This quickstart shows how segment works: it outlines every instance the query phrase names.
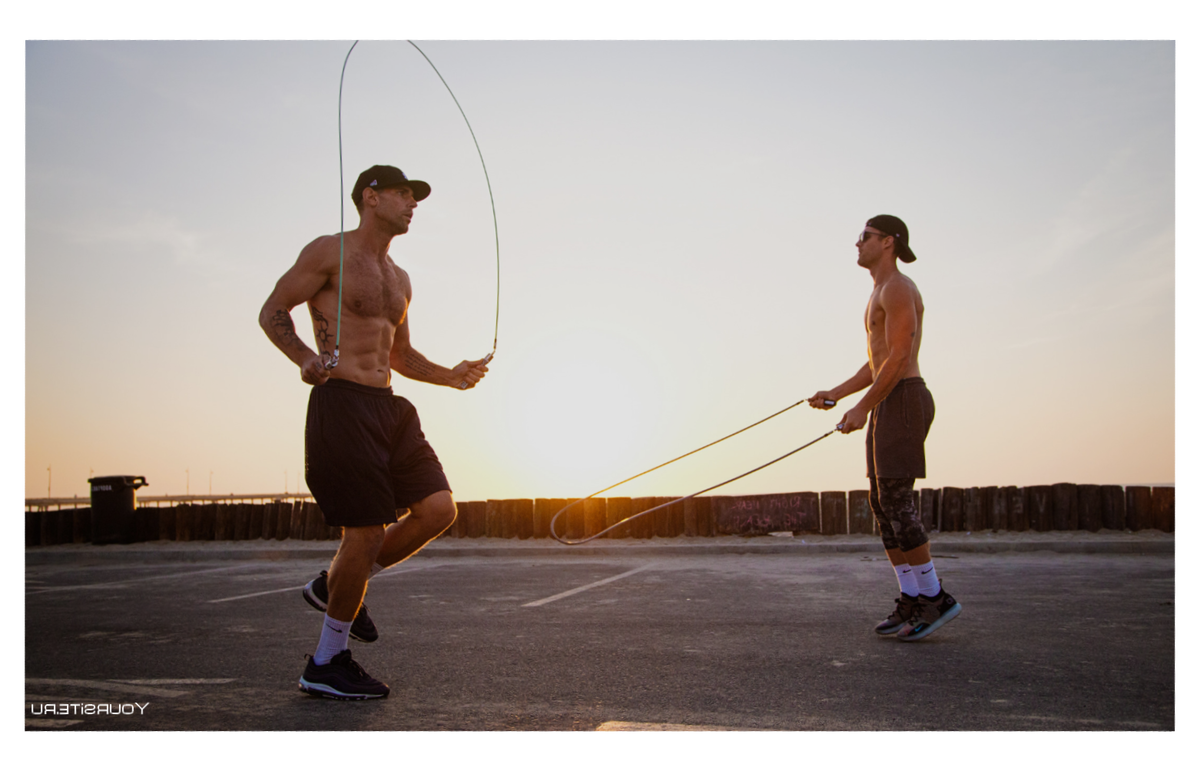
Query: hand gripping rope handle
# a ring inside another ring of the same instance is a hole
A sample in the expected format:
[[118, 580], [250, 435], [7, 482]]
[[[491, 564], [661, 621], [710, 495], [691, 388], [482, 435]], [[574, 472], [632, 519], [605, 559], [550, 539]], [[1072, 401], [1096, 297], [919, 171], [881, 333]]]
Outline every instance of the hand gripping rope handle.
[[[582, 502], [708, 448], [770, 420], [808, 401], [802, 400], [788, 407], [713, 442], [612, 485], [571, 503], [559, 510], [552, 518], [550, 524], [550, 533], [553, 538], [562, 544], [570, 546], [586, 543], [636, 519], [668, 506], [685, 501], [743, 478], [774, 464], [818, 442], [841, 429], [843, 424], [813, 440], [765, 464], [720, 483], [672, 501], [632, 515], [584, 539], [571, 541], [559, 536], [555, 529], [555, 523], [563, 513]], [[836, 401], [825, 399], [825, 405], [831, 407], [836, 405]]]
[[[342, 96], [346, 66], [352, 52], [359, 42], [356, 40], [349, 49], [344, 60], [339, 86], [338, 119], [340, 198], [339, 283], [338, 311], [334, 353], [330, 357], [324, 353], [322, 357], [328, 370], [336, 367], [338, 363], [340, 343], [340, 329], [342, 298], [342, 278], [344, 262], [344, 172], [342, 156]], [[490, 180], [478, 141], [464, 111], [450, 87], [431, 60], [416, 44], [409, 40], [409, 44], [428, 62], [450, 94], [465, 121], [479, 156], [487, 185], [493, 218], [496, 256], [496, 304], [493, 350], [483, 359], [484, 363], [490, 362], [494, 356], [497, 348], [500, 292], [500, 257], [498, 231], [498, 223]], [[457, 388], [464, 389], [468, 388], [468, 383], [464, 379]]]

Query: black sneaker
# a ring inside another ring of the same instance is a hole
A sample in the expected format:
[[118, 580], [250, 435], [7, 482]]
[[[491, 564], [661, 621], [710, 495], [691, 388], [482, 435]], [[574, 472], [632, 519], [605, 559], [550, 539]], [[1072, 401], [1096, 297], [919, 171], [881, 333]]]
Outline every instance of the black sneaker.
[[874, 631], [880, 635], [888, 635], [896, 633], [912, 618], [917, 609], [918, 601], [917, 597], [910, 596], [902, 592], [900, 597], [896, 598], [896, 606], [892, 613], [875, 627]]
[[303, 675], [299, 681], [299, 689], [311, 695], [327, 698], [351, 700], [386, 698], [390, 691], [388, 686], [368, 675], [359, 664], [352, 659], [349, 649], [336, 654], [326, 665], [317, 665], [310, 655]]
[[[367, 607], [364, 602], [360, 607], [350, 630], [350, 637], [355, 640], [366, 643], [377, 641], [379, 635], [376, 627], [369, 615]], [[323, 570], [318, 577], [309, 582], [303, 589], [304, 599], [313, 607], [323, 612], [327, 610], [328, 595], [327, 572]]]
[[905, 641], [914, 641], [922, 639], [959, 615], [963, 606], [943, 589], [933, 598], [918, 595], [918, 606], [913, 617], [897, 634], [898, 639]]

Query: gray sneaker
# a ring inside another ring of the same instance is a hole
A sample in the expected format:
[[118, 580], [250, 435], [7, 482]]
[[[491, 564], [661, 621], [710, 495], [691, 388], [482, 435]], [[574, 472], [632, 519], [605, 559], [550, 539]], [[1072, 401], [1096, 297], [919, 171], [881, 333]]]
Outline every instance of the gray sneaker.
[[958, 616], [963, 607], [954, 598], [942, 589], [937, 596], [931, 598], [921, 595], [917, 597], [918, 604], [914, 617], [897, 632], [898, 639], [904, 641], [914, 641], [922, 639]]
[[902, 593], [900, 597], [896, 598], [896, 606], [892, 613], [875, 627], [874, 631], [880, 635], [888, 635], [896, 633], [912, 618], [916, 611], [919, 598]]

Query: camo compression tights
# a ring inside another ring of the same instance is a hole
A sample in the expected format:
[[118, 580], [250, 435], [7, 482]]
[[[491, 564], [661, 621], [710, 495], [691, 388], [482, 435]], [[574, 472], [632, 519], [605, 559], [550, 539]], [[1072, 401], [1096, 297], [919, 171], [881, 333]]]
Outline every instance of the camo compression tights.
[[871, 479], [870, 502], [872, 511], [878, 523], [884, 546], [887, 550], [899, 549], [906, 552], [919, 547], [929, 540], [922, 525], [913, 490], [915, 477]]

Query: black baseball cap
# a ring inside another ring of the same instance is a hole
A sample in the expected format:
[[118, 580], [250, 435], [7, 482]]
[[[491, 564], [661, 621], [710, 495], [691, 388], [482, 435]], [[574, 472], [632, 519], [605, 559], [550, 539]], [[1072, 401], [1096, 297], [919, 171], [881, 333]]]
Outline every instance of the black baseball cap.
[[356, 206], [361, 206], [363, 190], [368, 187], [376, 189], [392, 189], [402, 187], [411, 188], [415, 201], [421, 201], [430, 195], [431, 189], [430, 185], [423, 181], [415, 180], [409, 180], [401, 170], [393, 166], [383, 165], [375, 165], [360, 174], [352, 191], [352, 200]]
[[874, 216], [866, 222], [867, 226], [874, 228], [889, 236], [893, 236], [895, 243], [895, 254], [902, 262], [909, 263], [915, 261], [916, 257], [909, 245], [909, 235], [907, 226], [900, 218], [887, 214]]

